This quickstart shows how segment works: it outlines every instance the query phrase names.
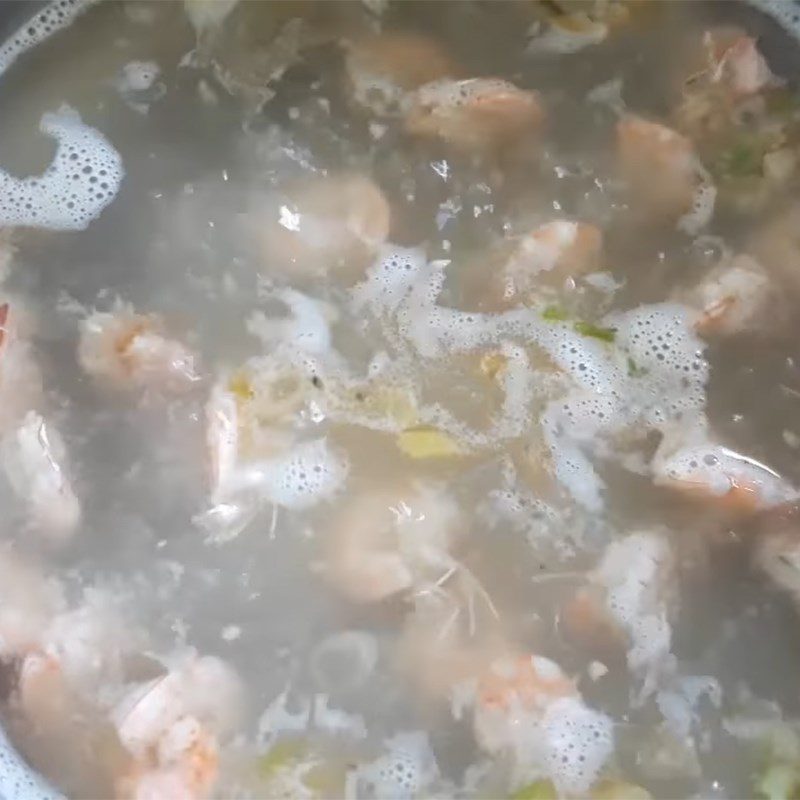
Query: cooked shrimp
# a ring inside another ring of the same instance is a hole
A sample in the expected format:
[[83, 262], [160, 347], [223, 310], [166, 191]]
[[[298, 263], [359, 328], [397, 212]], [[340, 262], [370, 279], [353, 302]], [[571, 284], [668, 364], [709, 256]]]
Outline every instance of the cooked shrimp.
[[73, 534], [81, 519], [81, 508], [68, 476], [66, 461], [66, 450], [62, 439], [56, 428], [35, 411], [30, 410], [17, 430], [7, 435], [2, 443], [2, 460], [3, 468], [14, 491], [27, 505], [31, 521], [35, 528], [52, 541], [63, 541]]
[[363, 38], [348, 44], [345, 66], [351, 96], [357, 104], [380, 116], [399, 114], [407, 93], [429, 82], [458, 75], [459, 70], [440, 43], [434, 39], [420, 34], [393, 32]]
[[568, 678], [557, 664], [548, 658], [527, 655], [496, 659], [490, 664], [489, 669], [478, 679], [474, 723], [477, 740], [488, 752], [495, 752], [507, 745], [511, 737], [508, 728], [514, 725], [513, 716], [515, 712], [542, 714], [552, 702], [562, 697], [577, 696], [577, 690], [574, 681]]
[[668, 127], [636, 116], [628, 115], [617, 124], [617, 145], [621, 173], [637, 197], [657, 214], [677, 216], [690, 211], [699, 182], [698, 163], [691, 141]]
[[323, 275], [330, 271], [342, 277], [359, 278], [389, 234], [390, 210], [387, 200], [377, 185], [370, 179], [357, 174], [340, 174], [314, 178], [286, 188], [280, 201], [269, 200], [254, 216], [252, 227], [263, 260], [272, 272], [310, 278]]
[[780, 307], [778, 294], [772, 281], [758, 262], [746, 255], [740, 255], [720, 264], [709, 272], [700, 283], [688, 293], [687, 300], [700, 311], [700, 317], [694, 327], [703, 336], [721, 335], [725, 336], [774, 323], [776, 314]]
[[461, 151], [477, 154], [495, 152], [526, 139], [535, 140], [544, 116], [540, 99], [535, 92], [523, 90], [511, 83], [500, 79], [475, 78], [461, 81], [435, 81], [422, 86], [410, 95], [405, 115], [405, 127], [410, 134], [424, 138], [440, 139]]
[[689, 496], [713, 505], [726, 512], [738, 515], [749, 514], [774, 507], [797, 498], [800, 493], [776, 472], [766, 465], [715, 442], [703, 432], [691, 432], [687, 434], [669, 435], [664, 437], [652, 462], [653, 479], [656, 484], [676, 489]]
[[27, 338], [31, 324], [20, 301], [5, 298], [0, 301], [0, 435], [5, 434], [20, 423], [25, 414], [40, 402], [42, 391], [42, 377]]
[[584, 796], [613, 751], [611, 719], [585, 706], [573, 682], [554, 661], [537, 655], [507, 656], [494, 659], [476, 681], [454, 688], [455, 707], [473, 706], [473, 733], [479, 745], [493, 756], [505, 754], [511, 757], [511, 774], [509, 782], [512, 789], [543, 775], [553, 780], [560, 792]]
[[540, 226], [518, 238], [515, 247], [502, 271], [503, 297], [505, 301], [514, 301], [531, 294], [543, 281], [562, 280], [591, 271], [598, 266], [602, 249], [602, 233], [595, 225], [559, 219]]
[[412, 491], [379, 491], [365, 494], [347, 506], [336, 521], [329, 537], [328, 554], [324, 562], [324, 572], [339, 591], [352, 600], [363, 603], [376, 602], [412, 588], [435, 582], [455, 569], [456, 562], [449, 553], [458, 520], [456, 508], [446, 495], [432, 490], [417, 489]]
[[0, 660], [13, 661], [39, 648], [44, 633], [53, 617], [62, 606], [63, 600], [59, 586], [44, 575], [34, 564], [20, 556], [12, 547], [5, 543], [0, 548]]
[[167, 797], [206, 798], [213, 788], [218, 772], [218, 737], [226, 734], [232, 729], [239, 712], [241, 689], [237, 676], [222, 662], [215, 658], [190, 656], [185, 662], [175, 667], [162, 677], [134, 689], [120, 701], [113, 713], [119, 739], [132, 757], [132, 766], [118, 779], [118, 788], [123, 798]]
[[770, 86], [776, 85], [777, 80], [771, 71], [766, 60], [758, 49], [756, 40], [733, 29], [720, 29], [707, 32], [704, 36], [704, 45], [708, 54], [711, 82], [723, 85], [732, 96], [737, 98], [754, 94]]
[[78, 359], [83, 369], [91, 376], [121, 389], [144, 388], [175, 392], [183, 391], [198, 380], [194, 356], [185, 345], [165, 335], [162, 322], [156, 315], [140, 314], [129, 304], [118, 303], [111, 312], [94, 312], [83, 321], [78, 351]]

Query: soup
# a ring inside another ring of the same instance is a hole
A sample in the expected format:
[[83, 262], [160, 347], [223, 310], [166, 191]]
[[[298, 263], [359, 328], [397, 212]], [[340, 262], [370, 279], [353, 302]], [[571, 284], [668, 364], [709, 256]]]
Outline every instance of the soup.
[[[609, 2], [130, 2], [89, 5], [63, 1], [47, 7], [0, 49], [0, 237], [0, 461], [2, 505], [0, 652], [4, 728], [39, 780], [5, 744], [2, 793], [137, 798], [274, 797], [794, 797], [800, 789], [800, 709], [796, 683], [800, 592], [798, 303], [800, 104], [785, 63], [795, 44], [770, 16], [736, 4]], [[787, 5], [768, 9], [791, 28]]]

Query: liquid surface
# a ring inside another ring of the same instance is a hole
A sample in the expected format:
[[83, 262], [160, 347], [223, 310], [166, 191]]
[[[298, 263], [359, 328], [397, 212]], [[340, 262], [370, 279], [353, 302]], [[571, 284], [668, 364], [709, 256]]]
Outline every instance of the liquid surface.
[[794, 797], [800, 787], [800, 708], [797, 682], [800, 588], [800, 374], [798, 367], [800, 104], [770, 19], [729, 3], [234, 3], [101, 3], [15, 60], [0, 50], [0, 267], [0, 533], [0, 669], [5, 729], [30, 764], [68, 797]]

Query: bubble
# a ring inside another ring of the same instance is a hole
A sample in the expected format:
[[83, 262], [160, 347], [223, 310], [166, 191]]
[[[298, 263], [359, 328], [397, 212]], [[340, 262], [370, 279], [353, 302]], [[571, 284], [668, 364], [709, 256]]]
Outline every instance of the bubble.
[[6, 800], [61, 800], [62, 796], [28, 767], [13, 747], [0, 726], [0, 795]]
[[291, 453], [284, 457], [260, 463], [251, 469], [249, 479], [263, 491], [270, 502], [292, 509], [304, 509], [332, 496], [343, 484], [350, 469], [344, 456], [330, 450], [325, 439], [317, 439], [294, 446]]
[[57, 31], [69, 26], [87, 9], [98, 0], [58, 0], [48, 5], [35, 17], [29, 20], [4, 42], [0, 46], [0, 75], [2, 75], [21, 54], [44, 41]]
[[356, 775], [358, 790], [357, 796], [379, 800], [409, 800], [420, 795], [438, 773], [438, 768], [427, 735], [421, 731], [399, 733], [386, 741], [386, 753], [371, 763], [358, 768]]
[[[41, 176], [20, 179], [0, 170], [0, 226], [27, 226], [48, 228], [56, 230], [81, 230], [86, 228], [116, 196], [124, 174], [124, 169], [119, 154], [100, 132], [83, 123], [79, 114], [64, 104], [57, 112], [44, 113], [40, 123], [41, 131], [57, 140], [58, 146], [52, 163]], [[97, 192], [91, 179], [95, 173], [103, 175], [108, 188], [105, 192]]]
[[545, 741], [545, 761], [547, 772], [562, 795], [585, 796], [612, 753], [614, 748], [613, 725], [609, 717], [588, 707], [577, 698], [567, 697], [556, 701], [549, 707], [541, 726]]

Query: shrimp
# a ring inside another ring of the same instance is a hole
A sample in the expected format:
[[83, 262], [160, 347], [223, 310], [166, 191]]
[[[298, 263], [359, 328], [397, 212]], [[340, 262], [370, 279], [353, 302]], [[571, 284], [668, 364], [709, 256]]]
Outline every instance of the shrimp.
[[0, 300], [0, 435], [7, 433], [21, 422], [26, 413], [41, 400], [43, 389], [41, 372], [34, 358], [28, 338], [32, 324], [20, 301], [7, 298]]
[[359, 278], [388, 236], [390, 225], [390, 207], [379, 187], [369, 178], [356, 174], [339, 174], [315, 178], [287, 187], [280, 201], [267, 202], [253, 214], [253, 233], [263, 260], [272, 270], [308, 279], [323, 275], [330, 271], [341, 277]]
[[776, 85], [777, 81], [766, 60], [758, 49], [756, 39], [727, 28], [704, 33], [703, 43], [706, 49], [709, 65], [709, 78], [712, 83], [719, 84], [734, 98], [740, 98], [755, 94], [768, 87]]
[[521, 89], [511, 83], [500, 79], [474, 78], [465, 80], [440, 80], [423, 85], [409, 96], [405, 116], [405, 128], [411, 135], [429, 139], [440, 139], [467, 154], [495, 153], [528, 137], [535, 139], [545, 117], [538, 93]]
[[586, 223], [558, 219], [540, 226], [518, 238], [515, 247], [501, 273], [503, 282], [503, 297], [505, 301], [511, 301], [531, 294], [541, 282], [551, 279], [564, 280], [571, 276], [583, 274], [597, 268], [602, 250], [602, 233], [596, 226]]
[[653, 481], [657, 485], [670, 487], [730, 514], [740, 516], [775, 507], [795, 499], [800, 495], [797, 490], [770, 467], [754, 459], [728, 448], [712, 439], [703, 431], [669, 432], [664, 437], [652, 461]]
[[227, 665], [215, 658], [190, 655], [163, 676], [131, 690], [120, 701], [112, 713], [119, 739], [131, 757], [131, 763], [117, 781], [120, 796], [135, 798], [176, 797], [193, 799], [207, 797], [213, 789], [218, 773], [218, 739], [232, 730], [241, 706], [241, 686], [238, 678]]
[[156, 315], [148, 315], [137, 313], [131, 305], [118, 302], [111, 312], [94, 312], [82, 322], [78, 350], [78, 360], [85, 372], [94, 378], [121, 389], [149, 388], [172, 392], [185, 391], [199, 379], [195, 364], [195, 357], [183, 344], [165, 335], [162, 322]]
[[11, 697], [14, 707], [34, 726], [43, 731], [69, 729], [76, 709], [87, 701], [95, 703], [99, 683], [117, 680], [121, 674], [122, 654], [136, 647], [141, 642], [138, 631], [122, 625], [108, 596], [96, 590], [87, 590], [83, 601], [73, 609], [66, 606], [61, 585], [46, 575], [34, 564], [21, 558], [9, 547], [0, 551], [0, 582], [2, 586], [0, 621], [0, 661], [16, 666], [16, 679]]
[[66, 465], [66, 450], [62, 439], [56, 428], [35, 411], [29, 411], [18, 428], [5, 437], [0, 447], [3, 468], [15, 494], [27, 504], [31, 522], [42, 535], [54, 542], [63, 542], [72, 536], [81, 520], [81, 505], [73, 490]]
[[363, 38], [346, 45], [345, 69], [351, 97], [356, 104], [379, 116], [393, 116], [401, 113], [407, 93], [433, 81], [456, 76], [460, 70], [437, 41], [424, 35], [409, 33], [394, 32]]
[[46, 577], [34, 564], [20, 556], [11, 545], [3, 544], [0, 548], [0, 660], [9, 662], [37, 649], [52, 618], [64, 604], [60, 586]]
[[515, 655], [509, 653], [493, 660], [475, 680], [454, 689], [457, 717], [465, 707], [472, 707], [473, 734], [480, 747], [492, 756], [511, 756], [511, 789], [545, 776], [552, 780], [561, 793], [585, 795], [613, 751], [612, 723], [608, 717], [586, 706], [575, 685], [556, 662], [538, 655]]
[[361, 603], [377, 602], [415, 587], [420, 588], [455, 569], [456, 563], [449, 553], [458, 519], [455, 506], [447, 496], [429, 489], [417, 489], [412, 491], [379, 491], [362, 495], [358, 500], [346, 507], [334, 524], [329, 540], [328, 554], [324, 564], [324, 572], [333, 585], [351, 600]]
[[750, 256], [739, 255], [713, 268], [687, 295], [687, 302], [700, 310], [700, 317], [695, 324], [695, 331], [704, 336], [726, 336], [762, 326], [768, 321], [774, 322], [776, 310], [780, 307], [779, 299], [774, 285], [761, 265]]
[[635, 116], [627, 115], [617, 123], [617, 149], [621, 172], [636, 197], [658, 216], [678, 216], [686, 213], [690, 210], [700, 179], [698, 163], [691, 140], [663, 125]]

